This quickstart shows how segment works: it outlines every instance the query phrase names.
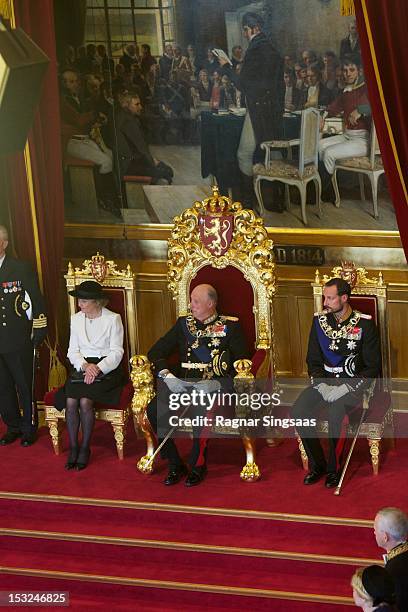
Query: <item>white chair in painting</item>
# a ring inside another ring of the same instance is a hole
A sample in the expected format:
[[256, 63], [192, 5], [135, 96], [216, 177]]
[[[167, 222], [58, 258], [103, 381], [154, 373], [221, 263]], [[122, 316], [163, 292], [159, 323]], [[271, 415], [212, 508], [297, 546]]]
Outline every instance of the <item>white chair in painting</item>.
[[353, 157], [336, 161], [335, 170], [332, 179], [333, 186], [335, 194], [335, 203], [336, 207], [340, 207], [341, 202], [337, 178], [337, 173], [339, 170], [349, 172], [358, 173], [360, 188], [361, 201], [365, 201], [364, 179], [364, 175], [368, 176], [371, 184], [373, 204], [373, 214], [375, 219], [379, 219], [378, 208], [378, 181], [380, 176], [384, 173], [384, 169], [376, 133], [374, 122], [372, 124], [370, 141], [369, 156]]
[[[316, 205], [318, 209], [318, 215], [321, 216], [321, 181], [318, 171], [318, 148], [320, 137], [320, 114], [317, 109], [312, 108], [302, 111], [300, 138], [295, 144], [299, 145], [299, 161], [294, 161], [289, 158], [285, 160], [277, 160], [271, 159], [271, 149], [276, 147], [276, 142], [263, 142], [261, 146], [265, 151], [265, 158], [264, 163], [254, 164], [254, 189], [258, 202], [261, 216], [265, 212], [261, 189], [261, 181], [266, 180], [271, 182], [277, 181], [285, 184], [285, 192], [287, 207], [290, 207], [290, 194], [289, 189], [291, 185], [298, 187], [301, 197], [301, 211], [303, 223], [307, 226], [306, 203], [306, 194], [307, 186], [310, 181], [314, 181], [316, 192]], [[292, 147], [288, 145], [288, 150]]]

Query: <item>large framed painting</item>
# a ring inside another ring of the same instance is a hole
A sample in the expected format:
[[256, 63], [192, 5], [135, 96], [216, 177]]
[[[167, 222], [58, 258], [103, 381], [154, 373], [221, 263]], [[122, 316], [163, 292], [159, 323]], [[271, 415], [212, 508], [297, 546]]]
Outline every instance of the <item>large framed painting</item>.
[[60, 82], [60, 102], [66, 219], [75, 223], [140, 225], [165, 224], [195, 200], [208, 196], [216, 182], [222, 192], [259, 211], [271, 227], [374, 230], [396, 230], [397, 225], [387, 186], [371, 114], [355, 19], [341, 16], [337, 0], [83, 0], [79, 2], [55, 2], [55, 23]]

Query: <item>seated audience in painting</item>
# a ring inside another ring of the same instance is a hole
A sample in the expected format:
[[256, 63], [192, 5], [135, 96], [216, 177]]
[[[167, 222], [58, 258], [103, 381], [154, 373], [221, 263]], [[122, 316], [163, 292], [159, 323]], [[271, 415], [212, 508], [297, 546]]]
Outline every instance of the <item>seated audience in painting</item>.
[[118, 62], [124, 66], [126, 72], [131, 72], [131, 66], [135, 63], [140, 64], [139, 49], [137, 45], [132, 44], [128, 44], [123, 50], [123, 54]]
[[180, 72], [172, 71], [168, 82], [162, 81], [158, 89], [158, 96], [160, 107], [160, 113], [166, 121], [166, 132], [163, 134], [165, 142], [175, 138], [177, 142], [187, 142], [189, 139], [191, 118], [190, 115], [190, 88], [187, 89], [184, 84], [178, 81]]
[[310, 49], [307, 49], [302, 52], [302, 62], [308, 67], [318, 61], [318, 58], [316, 52]]
[[237, 91], [235, 87], [228, 76], [229, 75], [224, 75], [221, 77], [220, 100], [219, 108], [226, 109], [230, 107], [235, 107], [237, 103]]
[[99, 59], [102, 74], [105, 80], [106, 79], [108, 74], [111, 81], [114, 74], [114, 60], [110, 57], [107, 54], [105, 45], [99, 44], [96, 49], [97, 49], [97, 56]]
[[301, 91], [296, 88], [296, 79], [294, 70], [290, 69], [285, 69], [284, 74], [285, 92], [284, 107], [286, 111], [294, 111], [299, 109], [301, 101]]
[[235, 72], [239, 72], [239, 70], [242, 65], [244, 56], [244, 52], [242, 46], [238, 45], [235, 45], [232, 49], [231, 60], [233, 68]]
[[116, 137], [117, 155], [121, 180], [123, 180], [123, 175], [151, 176], [153, 185], [163, 181], [171, 184], [173, 177], [173, 172], [172, 168], [163, 162], [156, 159], [151, 155], [148, 144], [145, 137], [140, 119], [143, 109], [139, 95], [132, 93], [125, 93], [118, 96], [120, 108], [116, 116]]
[[173, 58], [171, 70], [170, 77], [175, 73], [177, 77], [177, 81], [186, 85], [189, 85], [193, 73], [191, 64], [187, 56], [183, 54], [180, 45], [173, 45]]
[[209, 102], [211, 98], [212, 88], [212, 83], [209, 77], [207, 70], [203, 69], [199, 71], [199, 78], [198, 83], [193, 86], [198, 92], [200, 101]]
[[196, 51], [195, 47], [191, 44], [190, 43], [187, 47], [187, 56], [186, 56], [190, 65], [192, 78], [196, 78], [199, 72], [201, 63]]
[[322, 82], [329, 90], [333, 90], [336, 85], [336, 70], [338, 63], [335, 53], [333, 51], [327, 50], [323, 56], [323, 69], [321, 74], [321, 78]]
[[361, 54], [361, 50], [359, 38], [358, 36], [356, 20], [354, 18], [349, 24], [348, 31], [348, 35], [340, 41], [340, 49], [339, 54], [340, 60], [343, 60], [345, 56], [357, 54]]
[[335, 75], [336, 81], [335, 85], [332, 91], [333, 95], [333, 99], [337, 98], [343, 91], [345, 86], [344, 76], [343, 75], [343, 69], [341, 65], [340, 65], [336, 67]]
[[82, 75], [88, 72], [88, 61], [86, 53], [86, 49], [84, 46], [80, 46], [77, 50], [77, 58], [75, 61], [74, 67], [77, 72]]
[[64, 151], [69, 155], [94, 162], [98, 167], [100, 174], [104, 175], [112, 172], [112, 152], [109, 150], [102, 150], [99, 146], [90, 136], [91, 129], [96, 122], [98, 118], [96, 114], [85, 101], [81, 91], [81, 83], [78, 73], [71, 70], [65, 70], [62, 74], [62, 84], [63, 86], [60, 99], [60, 105]]
[[[69, 470], [82, 470], [87, 467], [90, 455], [90, 444], [95, 420], [94, 401], [115, 405], [119, 404], [121, 392], [126, 381], [121, 364], [124, 352], [123, 346], [124, 334], [121, 316], [107, 309], [107, 295], [100, 284], [94, 281], [86, 281], [68, 293], [72, 296], [78, 298], [79, 311], [71, 317], [71, 326], [69, 346], [67, 356], [73, 367], [65, 386], [56, 392], [55, 403], [56, 408], [65, 411], [69, 440], [69, 454], [65, 468]], [[80, 426], [82, 433], [81, 444], [78, 439]]]
[[205, 60], [204, 60], [202, 64], [202, 68], [206, 70], [210, 77], [211, 78], [212, 77], [214, 72], [220, 69], [220, 65], [218, 60], [212, 52], [212, 47], [207, 48], [207, 56]]
[[86, 61], [84, 73], [100, 73], [100, 65], [98, 61], [96, 46], [95, 44], [87, 44], [86, 47]]
[[288, 54], [284, 56], [284, 70], [288, 69], [290, 70], [294, 70], [295, 63], [294, 60], [293, 56], [289, 54]]
[[165, 80], [169, 80], [174, 55], [173, 50], [173, 45], [170, 43], [166, 43], [163, 54], [159, 60], [159, 68], [160, 70], [159, 77]]
[[352, 157], [359, 157], [368, 155], [371, 123], [371, 110], [369, 104], [366, 84], [362, 70], [360, 56], [345, 57], [342, 63], [345, 86], [343, 91], [328, 107], [329, 116], [343, 115], [345, 128], [344, 134], [322, 139], [319, 146], [319, 155], [320, 161], [319, 170], [322, 180], [325, 199], [333, 197], [331, 186], [331, 180], [337, 160]]
[[210, 101], [210, 108], [213, 110], [217, 110], [220, 108], [221, 92], [221, 70], [217, 70], [213, 72], [212, 79], [212, 89]]
[[152, 56], [151, 51], [150, 45], [146, 44], [141, 44], [141, 53], [142, 53], [141, 57], [140, 66], [142, 74], [146, 79], [150, 73], [151, 67], [157, 63], [156, 59]]
[[305, 98], [303, 106], [304, 109], [325, 107], [332, 101], [332, 94], [328, 88], [321, 82], [321, 72], [319, 67], [316, 63], [308, 66], [307, 70], [308, 86], [307, 90], [303, 90], [302, 94]]

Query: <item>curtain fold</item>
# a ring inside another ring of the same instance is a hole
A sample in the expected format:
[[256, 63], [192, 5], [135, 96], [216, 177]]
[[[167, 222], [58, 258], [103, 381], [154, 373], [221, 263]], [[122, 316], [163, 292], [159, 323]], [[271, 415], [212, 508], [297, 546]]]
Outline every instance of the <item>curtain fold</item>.
[[389, 188], [396, 214], [398, 225], [405, 254], [408, 260], [408, 132], [406, 128], [408, 121], [408, 48], [406, 42], [408, 27], [408, 0], [354, 0], [356, 15], [368, 90]]
[[[49, 57], [50, 63], [42, 87], [41, 97], [28, 138], [29, 160], [26, 152], [8, 156], [8, 196], [14, 246], [17, 256], [30, 261], [37, 270], [47, 304], [49, 349], [54, 350], [58, 342], [57, 325], [58, 292], [63, 252], [64, 232], [64, 204], [60, 136], [61, 130], [60, 125], [57, 68], [52, 0], [37, 0], [33, 2], [26, 0], [14, 0], [13, 5], [14, 9], [15, 25], [22, 28]], [[48, 369], [51, 352], [44, 346], [41, 352], [41, 376], [37, 399], [42, 399], [42, 395], [48, 386]]]

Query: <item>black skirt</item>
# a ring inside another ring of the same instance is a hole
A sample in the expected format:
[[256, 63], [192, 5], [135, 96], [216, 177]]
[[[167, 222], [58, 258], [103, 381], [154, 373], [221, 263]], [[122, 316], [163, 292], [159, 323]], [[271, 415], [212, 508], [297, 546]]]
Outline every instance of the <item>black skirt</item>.
[[64, 386], [57, 391], [54, 401], [54, 406], [60, 411], [66, 408], [66, 399], [69, 398], [79, 399], [84, 398], [105, 404], [114, 405], [119, 404], [121, 393], [123, 388], [127, 382], [125, 374], [121, 365], [114, 370], [110, 372], [100, 380], [89, 384], [82, 382], [71, 382], [70, 376]]

